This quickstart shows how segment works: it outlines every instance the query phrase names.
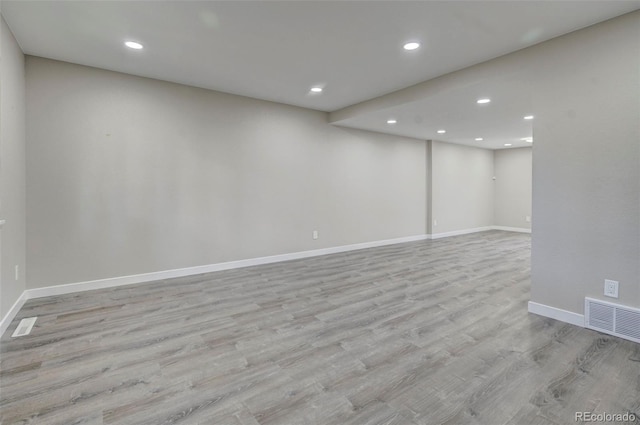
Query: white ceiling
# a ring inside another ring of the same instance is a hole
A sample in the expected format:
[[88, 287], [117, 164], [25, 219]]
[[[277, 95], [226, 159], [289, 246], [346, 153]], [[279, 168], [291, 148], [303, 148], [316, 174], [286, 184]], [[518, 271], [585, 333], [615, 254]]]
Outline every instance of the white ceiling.
[[[443, 75], [640, 8], [640, 0], [624, 1], [291, 1], [28, 1], [2, 0], [2, 13], [25, 53], [55, 59], [324, 111], [333, 111]], [[486, 85], [505, 97], [501, 107], [488, 108], [482, 121], [470, 112], [465, 115], [463, 104], [468, 104], [467, 95], [453, 91], [393, 109], [399, 120], [395, 126], [386, 125], [389, 111], [350, 120], [348, 126], [426, 139], [431, 138], [465, 144], [471, 136], [485, 138], [484, 148], [501, 148], [506, 140], [516, 140], [531, 135], [531, 124], [508, 114], [526, 108], [527, 93], [514, 94], [524, 88], [492, 81]], [[416, 51], [404, 51], [401, 45], [410, 40], [422, 41], [422, 47]], [[123, 45], [125, 40], [140, 41], [146, 48], [134, 52]], [[321, 95], [309, 95], [310, 86], [318, 84], [326, 87]], [[434, 126], [442, 126], [448, 130], [445, 135], [431, 135]]]
[[[485, 79], [474, 84], [453, 87], [430, 95], [419, 100], [378, 109], [371, 112], [357, 114], [347, 119], [333, 122], [337, 125], [399, 135], [421, 139], [437, 140], [489, 149], [503, 149], [507, 143], [512, 148], [531, 146], [531, 143], [521, 140], [532, 136], [532, 120], [524, 120], [524, 116], [533, 115], [529, 85], [519, 74]], [[478, 105], [475, 101], [488, 95], [492, 100], [490, 104]], [[391, 125], [386, 123], [388, 119], [395, 119], [398, 123]], [[437, 134], [439, 129], [445, 130], [446, 134]], [[482, 138], [482, 142], [475, 139]]]

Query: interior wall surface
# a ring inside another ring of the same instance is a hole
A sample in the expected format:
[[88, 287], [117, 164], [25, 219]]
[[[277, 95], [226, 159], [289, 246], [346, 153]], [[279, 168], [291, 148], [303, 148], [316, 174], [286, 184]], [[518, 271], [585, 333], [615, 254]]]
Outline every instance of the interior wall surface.
[[431, 141], [431, 214], [432, 234], [446, 233], [488, 227], [493, 224], [493, 199], [494, 195], [493, 182], [493, 151], [489, 150], [435, 141]]
[[0, 219], [6, 222], [0, 229], [0, 317], [4, 317], [24, 291], [26, 284], [26, 200], [25, 115], [25, 58], [19, 46], [4, 19], [0, 17]]
[[605, 278], [619, 281], [619, 298], [608, 300], [634, 307], [640, 306], [640, 12], [635, 12], [538, 45], [534, 51], [537, 59], [531, 62], [534, 113], [533, 187], [532, 290], [532, 301], [576, 313], [583, 313], [585, 296], [606, 299], [603, 295]]
[[[329, 124], [325, 113], [40, 58], [27, 56], [27, 223], [29, 288], [123, 276], [425, 234], [425, 141], [335, 127]], [[311, 238], [314, 230], [318, 231], [318, 239]]]
[[504, 227], [527, 230], [531, 230], [532, 200], [532, 147], [510, 149], [500, 149], [494, 151], [494, 225]]

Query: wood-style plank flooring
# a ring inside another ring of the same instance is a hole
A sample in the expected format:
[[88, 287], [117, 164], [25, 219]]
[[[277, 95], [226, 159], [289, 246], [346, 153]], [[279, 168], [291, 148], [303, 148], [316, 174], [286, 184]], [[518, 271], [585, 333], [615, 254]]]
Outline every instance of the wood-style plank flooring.
[[[83, 424], [346, 425], [480, 424], [485, 425], [561, 425], [575, 423], [575, 412], [640, 413], [640, 345], [527, 313], [530, 282], [530, 235], [493, 231], [430, 241], [416, 242], [144, 284], [28, 301], [0, 342], [0, 424]], [[9, 337], [21, 317], [39, 316], [31, 336], [13, 339]]]

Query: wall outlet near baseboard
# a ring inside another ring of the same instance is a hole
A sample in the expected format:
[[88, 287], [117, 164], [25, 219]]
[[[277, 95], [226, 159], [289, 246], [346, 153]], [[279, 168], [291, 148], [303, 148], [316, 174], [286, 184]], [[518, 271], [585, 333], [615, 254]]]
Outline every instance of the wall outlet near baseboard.
[[312, 237], [314, 240], [318, 239], [318, 231], [316, 230], [315, 229], [312, 233]]
[[531, 216], [527, 216], [529, 215], [525, 216], [525, 221], [527, 222], [531, 222]]
[[433, 226], [436, 227], [437, 227], [437, 220], [434, 219], [433, 222]]
[[611, 280], [605, 279], [604, 284], [604, 294], [605, 296], [614, 298], [618, 298], [618, 293], [619, 283], [620, 282]]

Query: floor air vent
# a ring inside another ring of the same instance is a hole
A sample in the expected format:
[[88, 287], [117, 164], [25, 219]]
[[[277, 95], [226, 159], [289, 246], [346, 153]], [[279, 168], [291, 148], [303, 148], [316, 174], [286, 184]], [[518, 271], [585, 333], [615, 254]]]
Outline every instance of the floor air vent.
[[16, 329], [12, 335], [12, 337], [19, 337], [28, 335], [31, 331], [38, 317], [32, 317], [30, 318], [25, 318], [21, 320]]
[[585, 298], [585, 321], [586, 327], [595, 330], [640, 343], [640, 310], [604, 301], [589, 298]]

